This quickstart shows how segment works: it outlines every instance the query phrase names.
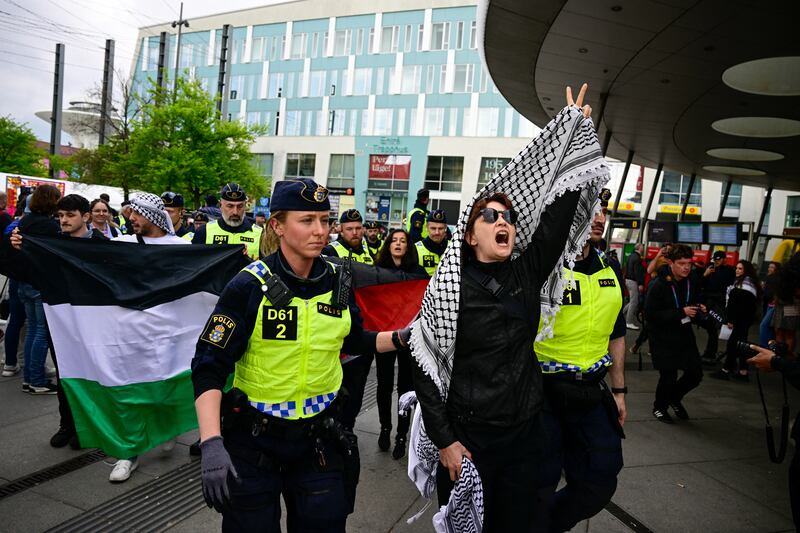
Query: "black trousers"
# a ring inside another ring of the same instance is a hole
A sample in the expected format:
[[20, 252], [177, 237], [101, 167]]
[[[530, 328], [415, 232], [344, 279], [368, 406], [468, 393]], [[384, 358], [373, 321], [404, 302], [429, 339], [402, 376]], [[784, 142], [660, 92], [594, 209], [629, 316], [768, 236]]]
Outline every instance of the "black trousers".
[[56, 375], [58, 380], [57, 385], [57, 394], [58, 406], [60, 417], [60, 427], [61, 427], [75, 434], [76, 431], [74, 418], [65, 393], [62, 384], [57, 358], [52, 339], [48, 331], [48, 341], [50, 352], [56, 371]]
[[[544, 424], [540, 415], [518, 427], [476, 428], [464, 425], [454, 424], [456, 435], [471, 453], [482, 482], [484, 502], [484, 533], [528, 532], [532, 530], [536, 516], [536, 512], [542, 508], [542, 503], [537, 501], [538, 494], [536, 481], [537, 465], [543, 458]], [[437, 494], [440, 505], [446, 505], [454, 485], [449, 476], [449, 472], [439, 462], [437, 466]], [[490, 440], [495, 442], [481, 450], [469, 445], [470, 436], [479, 436], [481, 441]], [[496, 434], [496, 438], [492, 438], [492, 433]]]
[[344, 364], [342, 368], [343, 372], [343, 380], [342, 385], [347, 391], [349, 396], [343, 406], [341, 416], [341, 423], [345, 428], [350, 429], [354, 427], [356, 418], [361, 409], [367, 379], [372, 363], [374, 356], [371, 354], [361, 356]]
[[[375, 355], [375, 359], [377, 378], [377, 403], [381, 428], [392, 429], [392, 395], [395, 384], [394, 375], [395, 361], [397, 361], [398, 370], [397, 377], [397, 391], [398, 397], [413, 389], [411, 371], [411, 354], [406, 350]], [[397, 436], [405, 436], [409, 428], [411, 418], [407, 415], [401, 417], [398, 413]]]
[[660, 376], [656, 389], [654, 405], [654, 409], [665, 411], [671, 403], [680, 402], [686, 394], [698, 386], [702, 380], [703, 375], [702, 368], [700, 361], [690, 361], [680, 378], [678, 378], [679, 369], [659, 369]]
[[791, 507], [793, 519], [796, 528], [800, 531], [800, 439], [795, 439], [795, 451], [789, 469], [789, 488]]
[[735, 347], [739, 341], [746, 341], [750, 324], [743, 324], [741, 325], [735, 325], [727, 342], [726, 355], [725, 361], [723, 368], [731, 372], [735, 372], [738, 365], [738, 370], [748, 370], [747, 360], [751, 355], [741, 352]]

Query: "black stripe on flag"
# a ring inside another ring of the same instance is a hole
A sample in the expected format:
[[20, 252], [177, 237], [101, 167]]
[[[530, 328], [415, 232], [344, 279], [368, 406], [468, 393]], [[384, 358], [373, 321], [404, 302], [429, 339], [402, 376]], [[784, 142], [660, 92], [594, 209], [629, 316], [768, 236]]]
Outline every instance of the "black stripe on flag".
[[37, 237], [26, 235], [21, 249], [34, 286], [41, 291], [44, 303], [55, 305], [67, 303], [74, 305], [114, 305], [141, 310], [178, 299], [200, 291], [219, 295], [227, 283], [250, 261], [242, 252], [242, 247], [238, 245], [205, 246], [201, 245], [145, 245], [134, 243], [60, 237]]

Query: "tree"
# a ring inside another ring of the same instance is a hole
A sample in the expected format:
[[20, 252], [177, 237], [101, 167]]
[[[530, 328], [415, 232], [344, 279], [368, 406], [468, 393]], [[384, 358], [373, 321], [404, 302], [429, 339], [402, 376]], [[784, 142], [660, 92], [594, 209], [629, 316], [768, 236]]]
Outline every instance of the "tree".
[[0, 117], [0, 171], [10, 173], [17, 173], [25, 175], [44, 177], [47, 175], [47, 170], [42, 161], [48, 156], [45, 151], [36, 147], [36, 137], [26, 125], [17, 124], [11, 117]]
[[265, 128], [258, 126], [248, 126], [238, 121], [223, 121], [216, 111], [216, 102], [195, 79], [179, 78], [174, 96], [168, 88], [159, 88], [150, 80], [151, 85], [146, 102], [129, 93], [130, 103], [121, 103], [121, 110], [135, 110], [137, 114], [131, 118], [127, 128], [118, 128], [105, 144], [92, 151], [83, 151], [75, 157], [89, 182], [120, 186], [127, 192], [133, 187], [158, 193], [168, 190], [181, 193], [199, 207], [201, 198], [206, 194], [215, 193], [227, 182], [237, 182], [246, 190], [251, 198], [262, 195], [269, 190], [269, 185], [252, 166], [249, 148], [257, 136], [265, 133]]

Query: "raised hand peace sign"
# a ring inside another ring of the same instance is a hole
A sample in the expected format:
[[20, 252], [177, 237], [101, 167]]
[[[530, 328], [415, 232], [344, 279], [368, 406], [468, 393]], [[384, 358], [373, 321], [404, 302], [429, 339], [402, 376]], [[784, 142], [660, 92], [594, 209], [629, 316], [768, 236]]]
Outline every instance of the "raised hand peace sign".
[[588, 84], [584, 83], [581, 87], [578, 95], [577, 100], [573, 100], [572, 90], [570, 86], [566, 86], [566, 100], [568, 106], [575, 106], [581, 109], [585, 118], [589, 118], [591, 114], [592, 110], [591, 106], [587, 105], [583, 105], [584, 97], [588, 89]]

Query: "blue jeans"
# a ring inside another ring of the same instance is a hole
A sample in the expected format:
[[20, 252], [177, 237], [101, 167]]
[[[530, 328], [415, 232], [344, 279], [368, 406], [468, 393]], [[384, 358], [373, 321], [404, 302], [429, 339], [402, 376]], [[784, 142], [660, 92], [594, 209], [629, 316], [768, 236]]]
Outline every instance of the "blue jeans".
[[44, 386], [47, 382], [45, 371], [45, 362], [48, 349], [48, 332], [44, 309], [40, 293], [28, 283], [19, 283], [18, 294], [24, 306], [28, 322], [28, 331], [25, 343], [25, 363], [23, 377], [23, 381], [33, 386]]
[[759, 327], [759, 342], [761, 346], [766, 347], [770, 340], [775, 340], [775, 330], [770, 326], [774, 313], [774, 306], [768, 306]]
[[5, 354], [5, 365], [14, 366], [17, 364], [17, 356], [20, 334], [26, 320], [25, 308], [20, 300], [18, 293], [19, 282], [13, 279], [9, 279], [9, 320], [5, 332], [4, 342]]

